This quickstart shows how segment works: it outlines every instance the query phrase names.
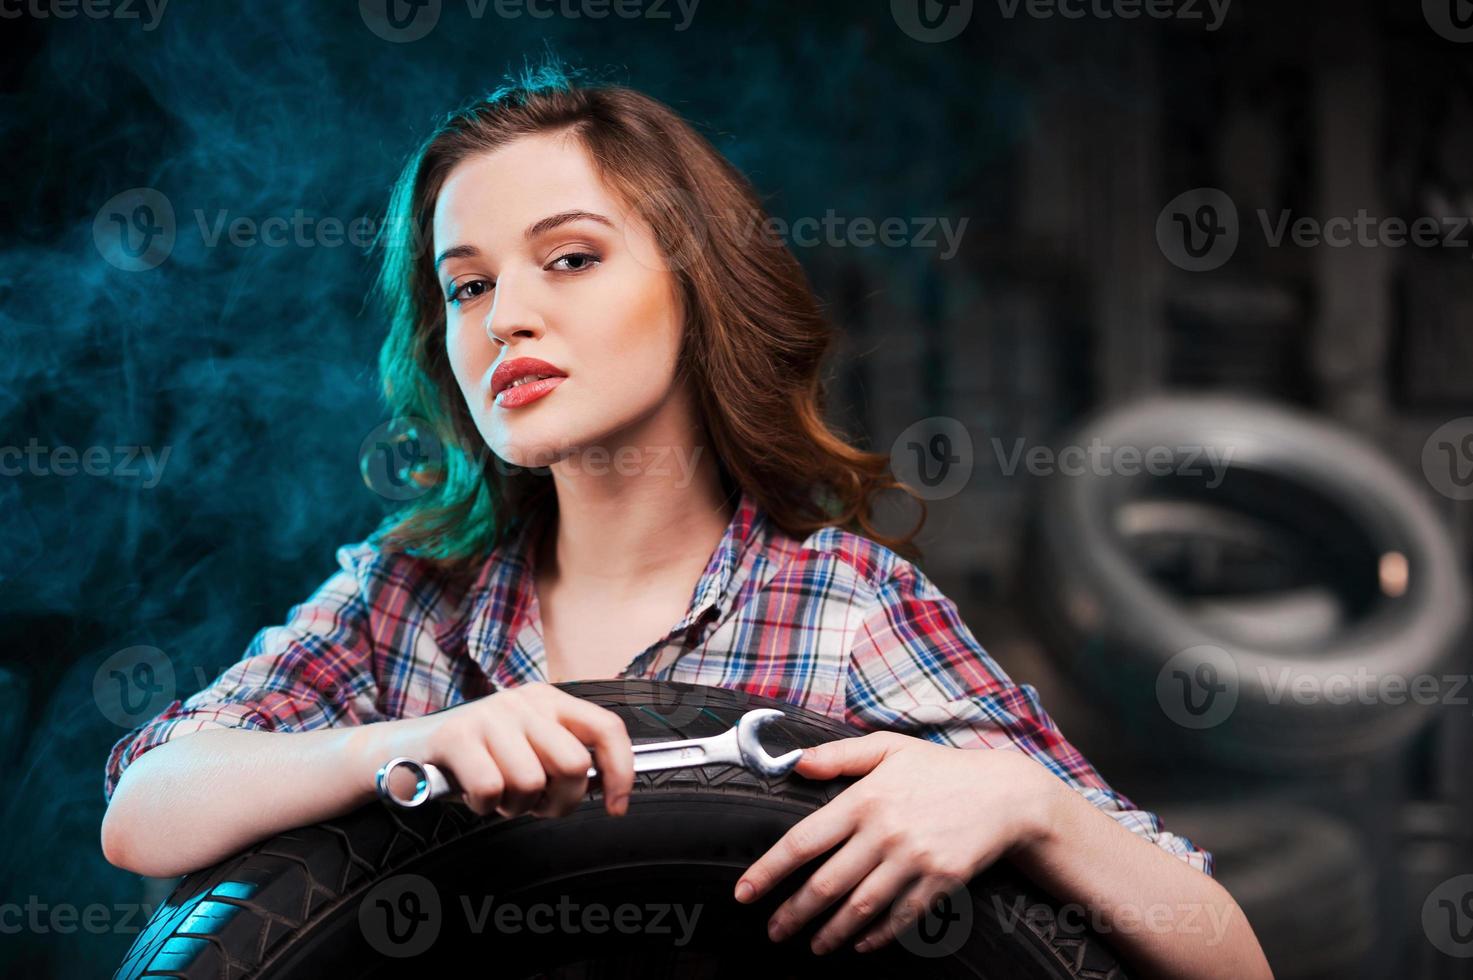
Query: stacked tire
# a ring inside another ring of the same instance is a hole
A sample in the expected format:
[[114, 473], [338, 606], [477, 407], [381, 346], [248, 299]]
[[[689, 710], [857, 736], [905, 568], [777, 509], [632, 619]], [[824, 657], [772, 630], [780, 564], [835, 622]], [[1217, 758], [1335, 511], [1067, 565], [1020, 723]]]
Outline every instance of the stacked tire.
[[[1066, 440], [1106, 464], [1048, 478], [1030, 528], [1024, 582], [1036, 625], [1054, 666], [1095, 717], [1078, 721], [1078, 731], [1109, 728], [1116, 767], [1106, 777], [1181, 795], [1180, 806], [1160, 805], [1168, 825], [1217, 853], [1219, 876], [1245, 907], [1279, 977], [1355, 976], [1377, 927], [1377, 856], [1390, 850], [1388, 819], [1361, 826], [1341, 817], [1347, 799], [1308, 788], [1357, 784], [1368, 800], [1389, 792], [1398, 760], [1437, 713], [1467, 634], [1468, 586], [1462, 564], [1427, 495], [1373, 447], [1336, 425], [1275, 404], [1245, 398], [1160, 396], [1092, 417]], [[1075, 720], [1059, 719], [1071, 736]]]

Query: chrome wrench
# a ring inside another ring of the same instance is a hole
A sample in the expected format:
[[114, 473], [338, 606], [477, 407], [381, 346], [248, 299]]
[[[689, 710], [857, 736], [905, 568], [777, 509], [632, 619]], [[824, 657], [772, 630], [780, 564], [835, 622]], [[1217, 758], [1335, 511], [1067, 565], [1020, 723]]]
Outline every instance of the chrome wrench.
[[[777, 757], [770, 755], [760, 743], [759, 730], [768, 723], [785, 716], [781, 709], [759, 708], [744, 713], [735, 726], [720, 734], [703, 738], [633, 745], [635, 773], [724, 763], [739, 764], [761, 775], [775, 778], [784, 775], [795, 766], [802, 754], [802, 749], [796, 749]], [[377, 791], [383, 802], [407, 809], [420, 806], [430, 800], [460, 792], [450, 775], [432, 763], [423, 763], [407, 757], [397, 757], [384, 764], [376, 774]], [[390, 777], [398, 767], [405, 767], [416, 776], [415, 792], [408, 798], [394, 795], [390, 787]], [[589, 767], [587, 777], [591, 780], [599, 775], [597, 767]]]

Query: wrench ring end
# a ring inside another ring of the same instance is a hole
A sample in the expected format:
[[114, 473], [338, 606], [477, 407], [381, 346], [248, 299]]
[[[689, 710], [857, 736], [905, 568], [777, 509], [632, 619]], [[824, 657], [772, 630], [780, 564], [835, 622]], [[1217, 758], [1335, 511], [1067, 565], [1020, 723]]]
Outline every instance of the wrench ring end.
[[[431, 798], [431, 781], [425, 765], [416, 760], [406, 757], [396, 757], [383, 765], [376, 773], [376, 784], [379, 795], [385, 802], [407, 809], [419, 807]], [[416, 776], [416, 788], [412, 797], [405, 799], [394, 795], [390, 786], [390, 779], [395, 769], [401, 766], [408, 768]]]

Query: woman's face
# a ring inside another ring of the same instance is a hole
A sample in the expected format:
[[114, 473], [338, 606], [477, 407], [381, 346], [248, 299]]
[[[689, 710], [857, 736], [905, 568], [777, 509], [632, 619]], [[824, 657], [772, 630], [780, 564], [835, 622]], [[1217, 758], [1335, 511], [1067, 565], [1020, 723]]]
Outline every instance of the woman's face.
[[[611, 449], [639, 439], [639, 424], [652, 419], [671, 394], [683, 326], [672, 275], [663, 265], [648, 226], [602, 184], [579, 140], [569, 134], [535, 134], [461, 161], [450, 173], [438, 197], [433, 220], [433, 249], [446, 312], [446, 343], [453, 372], [480, 433], [495, 455], [517, 466], [546, 466], [595, 444]], [[494, 369], [518, 358], [539, 358], [566, 376], [544, 395], [521, 405], [492, 389]]]

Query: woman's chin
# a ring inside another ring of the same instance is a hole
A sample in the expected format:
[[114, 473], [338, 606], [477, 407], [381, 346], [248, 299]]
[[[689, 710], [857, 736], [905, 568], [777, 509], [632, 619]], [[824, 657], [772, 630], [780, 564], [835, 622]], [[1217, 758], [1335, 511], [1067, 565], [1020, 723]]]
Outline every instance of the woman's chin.
[[526, 469], [540, 469], [551, 465], [561, 458], [561, 454], [549, 448], [544, 447], [535, 449], [498, 449], [494, 452], [503, 462], [505, 466]]

